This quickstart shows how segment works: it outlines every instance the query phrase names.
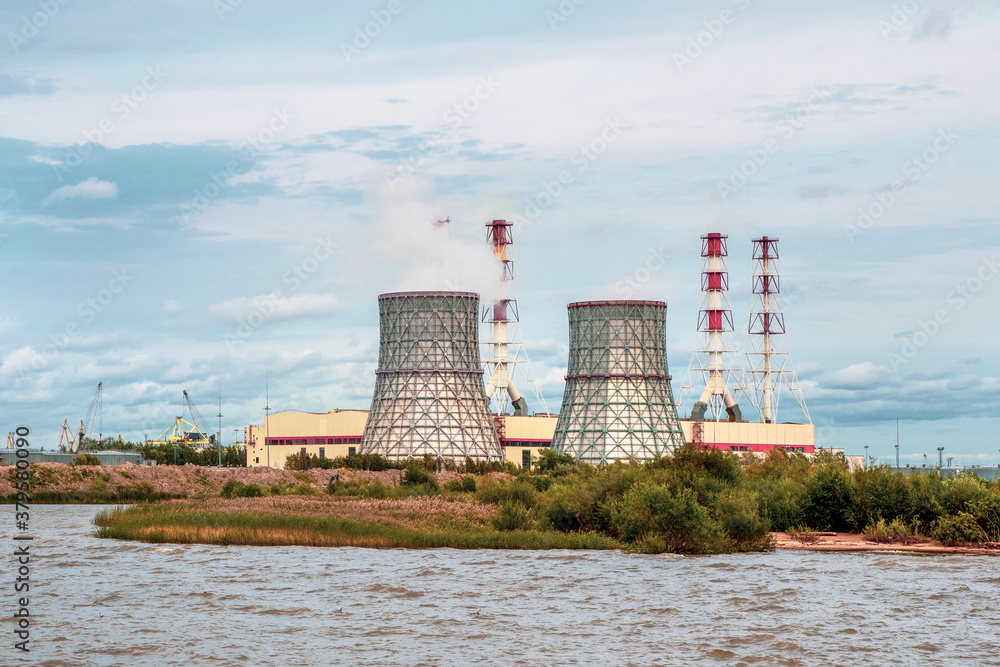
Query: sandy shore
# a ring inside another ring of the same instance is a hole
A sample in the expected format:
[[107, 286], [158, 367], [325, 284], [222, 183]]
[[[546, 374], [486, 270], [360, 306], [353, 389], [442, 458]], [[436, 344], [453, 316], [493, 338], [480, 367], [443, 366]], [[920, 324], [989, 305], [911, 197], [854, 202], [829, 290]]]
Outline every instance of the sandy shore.
[[777, 549], [788, 549], [804, 551], [833, 552], [901, 552], [927, 554], [959, 554], [1000, 555], [1000, 544], [992, 543], [977, 545], [966, 545], [946, 546], [934, 539], [914, 544], [878, 543], [866, 541], [864, 536], [860, 534], [839, 533], [835, 534], [821, 534], [817, 542], [810, 544], [804, 544], [781, 532], [772, 533]]

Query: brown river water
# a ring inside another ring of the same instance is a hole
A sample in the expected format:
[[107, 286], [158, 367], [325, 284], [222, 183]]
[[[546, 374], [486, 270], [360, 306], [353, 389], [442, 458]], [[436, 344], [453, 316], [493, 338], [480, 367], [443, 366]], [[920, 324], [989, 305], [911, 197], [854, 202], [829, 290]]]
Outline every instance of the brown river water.
[[[91, 522], [96, 506], [45, 506], [32, 508], [31, 654], [13, 650], [13, 621], [6, 612], [0, 665], [952, 665], [1000, 665], [1000, 557], [783, 552], [707, 557], [638, 556], [618, 552], [407, 550], [289, 547], [222, 547], [206, 545], [152, 545], [96, 539]], [[5, 609], [14, 608], [13, 586], [6, 585]], [[7, 557], [6, 580], [13, 580], [12, 558]]]

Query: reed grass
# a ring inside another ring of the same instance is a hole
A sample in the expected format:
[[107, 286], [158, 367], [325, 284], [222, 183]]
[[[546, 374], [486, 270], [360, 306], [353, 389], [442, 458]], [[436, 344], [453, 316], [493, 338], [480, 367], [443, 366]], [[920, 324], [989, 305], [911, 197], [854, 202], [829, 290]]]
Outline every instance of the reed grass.
[[[202, 543], [224, 545], [276, 546], [345, 546], [379, 548], [533, 549], [616, 549], [622, 546], [612, 538], [592, 533], [563, 533], [533, 530], [500, 531], [468, 521], [457, 523], [440, 520], [437, 527], [416, 527], [405, 525], [389, 513], [379, 514], [376, 509], [371, 520], [348, 519], [338, 516], [271, 513], [263, 505], [254, 512], [228, 510], [202, 502], [172, 502], [163, 504], [115, 508], [99, 513], [94, 519], [97, 537], [156, 543]], [[325, 502], [335, 512], [337, 502]]]

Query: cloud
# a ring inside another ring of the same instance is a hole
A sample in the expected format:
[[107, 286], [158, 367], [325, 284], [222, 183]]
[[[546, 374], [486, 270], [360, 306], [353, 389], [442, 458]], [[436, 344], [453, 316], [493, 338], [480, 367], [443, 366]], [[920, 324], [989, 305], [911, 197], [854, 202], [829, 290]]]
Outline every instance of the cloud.
[[62, 187], [53, 192], [45, 203], [67, 199], [115, 199], [118, 194], [118, 187], [116, 183], [99, 180], [95, 177], [91, 177], [75, 185]]
[[0, 74], [0, 98], [16, 95], [50, 95], [60, 90], [53, 79], [44, 78], [34, 79], [21, 78], [8, 75]]
[[171, 299], [164, 304], [162, 308], [162, 313], [169, 315], [177, 315], [186, 311], [186, 307], [178, 301]]
[[825, 384], [830, 387], [838, 389], [859, 390], [870, 390], [886, 385], [892, 376], [892, 372], [887, 368], [876, 366], [871, 362], [865, 362], [849, 366], [834, 373]]
[[5, 357], [0, 365], [0, 376], [5, 377], [10, 377], [27, 371], [33, 368], [34, 364], [43, 360], [43, 356], [31, 346], [25, 346], [10, 353]]
[[17, 329], [20, 323], [17, 317], [8, 317], [0, 316], [0, 335]]
[[335, 295], [305, 294], [285, 298], [277, 294], [265, 294], [254, 297], [242, 297], [210, 306], [209, 311], [212, 316], [225, 320], [239, 320], [256, 312], [266, 320], [286, 320], [304, 317], [327, 315], [336, 312], [341, 306], [340, 300]]

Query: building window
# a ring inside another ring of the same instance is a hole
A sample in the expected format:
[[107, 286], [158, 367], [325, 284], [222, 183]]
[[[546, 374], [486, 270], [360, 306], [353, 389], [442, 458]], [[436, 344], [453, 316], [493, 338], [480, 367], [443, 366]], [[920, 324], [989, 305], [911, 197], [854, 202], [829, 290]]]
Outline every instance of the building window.
[[307, 451], [305, 447], [302, 447], [301, 450], [300, 449], [302, 455], [305, 456], [307, 453]]
[[531, 463], [531, 451], [528, 449], [523, 449], [522, 452], [522, 467], [525, 469], [530, 469]]
[[336, 438], [335, 440], [335, 444], [343, 444], [343, 438]]
[[348, 455], [352, 455], [356, 454], [356, 447], [349, 447], [348, 450]]
[[319, 450], [319, 458], [323, 459], [324, 457], [325, 459], [325, 447], [320, 447]]
[[259, 464], [260, 460], [259, 462], [259, 457], [255, 457], [255, 463]]

